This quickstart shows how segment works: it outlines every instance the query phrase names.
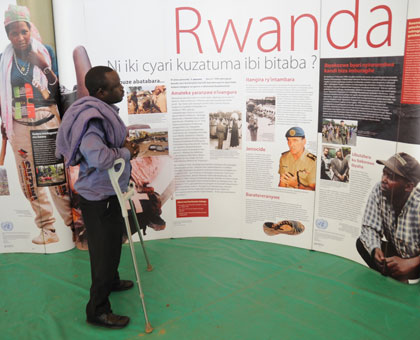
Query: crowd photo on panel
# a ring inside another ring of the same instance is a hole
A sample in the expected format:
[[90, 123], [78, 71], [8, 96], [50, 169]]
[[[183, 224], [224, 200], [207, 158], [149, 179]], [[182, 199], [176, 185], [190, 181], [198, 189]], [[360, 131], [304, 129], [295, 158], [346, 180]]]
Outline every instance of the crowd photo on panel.
[[265, 141], [274, 142], [275, 130], [274, 132], [276, 117], [276, 100], [275, 96], [263, 96], [257, 97], [248, 98], [246, 104], [246, 140], [250, 142]]
[[356, 145], [357, 129], [357, 121], [340, 120], [328, 119], [324, 119], [322, 127], [322, 142], [327, 143], [347, 145]]

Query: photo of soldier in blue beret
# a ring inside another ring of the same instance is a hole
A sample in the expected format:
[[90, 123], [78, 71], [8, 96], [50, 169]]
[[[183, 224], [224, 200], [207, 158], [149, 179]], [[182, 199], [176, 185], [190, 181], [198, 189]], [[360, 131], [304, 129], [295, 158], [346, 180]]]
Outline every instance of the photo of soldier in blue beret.
[[299, 127], [293, 127], [288, 129], [285, 135], [289, 147], [289, 151], [283, 152], [280, 159], [279, 170], [280, 180], [278, 186], [283, 187], [307, 190], [315, 190], [316, 180], [316, 156], [305, 149], [306, 142], [305, 133], [303, 129]]

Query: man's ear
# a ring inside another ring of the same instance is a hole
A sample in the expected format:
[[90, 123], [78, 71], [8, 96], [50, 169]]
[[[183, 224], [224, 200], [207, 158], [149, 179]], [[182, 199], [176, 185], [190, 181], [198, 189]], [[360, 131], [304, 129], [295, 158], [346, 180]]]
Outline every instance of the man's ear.
[[102, 99], [104, 96], [104, 90], [101, 88], [100, 88], [96, 91], [95, 96], [95, 97], [102, 100]]
[[404, 189], [406, 192], [410, 192], [414, 189], [415, 185], [413, 182], [407, 182]]

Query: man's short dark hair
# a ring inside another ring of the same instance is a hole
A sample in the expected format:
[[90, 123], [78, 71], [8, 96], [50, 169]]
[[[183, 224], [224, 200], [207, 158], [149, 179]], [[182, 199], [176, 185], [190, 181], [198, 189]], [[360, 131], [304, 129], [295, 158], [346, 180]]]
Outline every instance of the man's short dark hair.
[[90, 96], [95, 96], [98, 90], [102, 88], [102, 89], [106, 89], [107, 87], [107, 83], [105, 75], [107, 73], [114, 71], [112, 68], [105, 66], [95, 66], [88, 71], [85, 76], [85, 85], [88, 90]]

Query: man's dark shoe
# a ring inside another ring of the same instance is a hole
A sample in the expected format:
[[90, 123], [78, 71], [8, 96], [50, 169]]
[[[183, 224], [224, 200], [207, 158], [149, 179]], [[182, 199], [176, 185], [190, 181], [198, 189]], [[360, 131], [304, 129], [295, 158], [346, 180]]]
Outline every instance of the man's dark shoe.
[[122, 291], [127, 290], [132, 288], [134, 284], [133, 285], [133, 281], [129, 280], [120, 280], [118, 284], [113, 286], [111, 290], [114, 292], [117, 291]]
[[122, 316], [111, 313], [105, 313], [93, 318], [88, 318], [87, 321], [88, 323], [93, 325], [100, 326], [113, 329], [119, 329], [125, 327], [129, 323], [130, 319], [130, 318], [126, 316]]

